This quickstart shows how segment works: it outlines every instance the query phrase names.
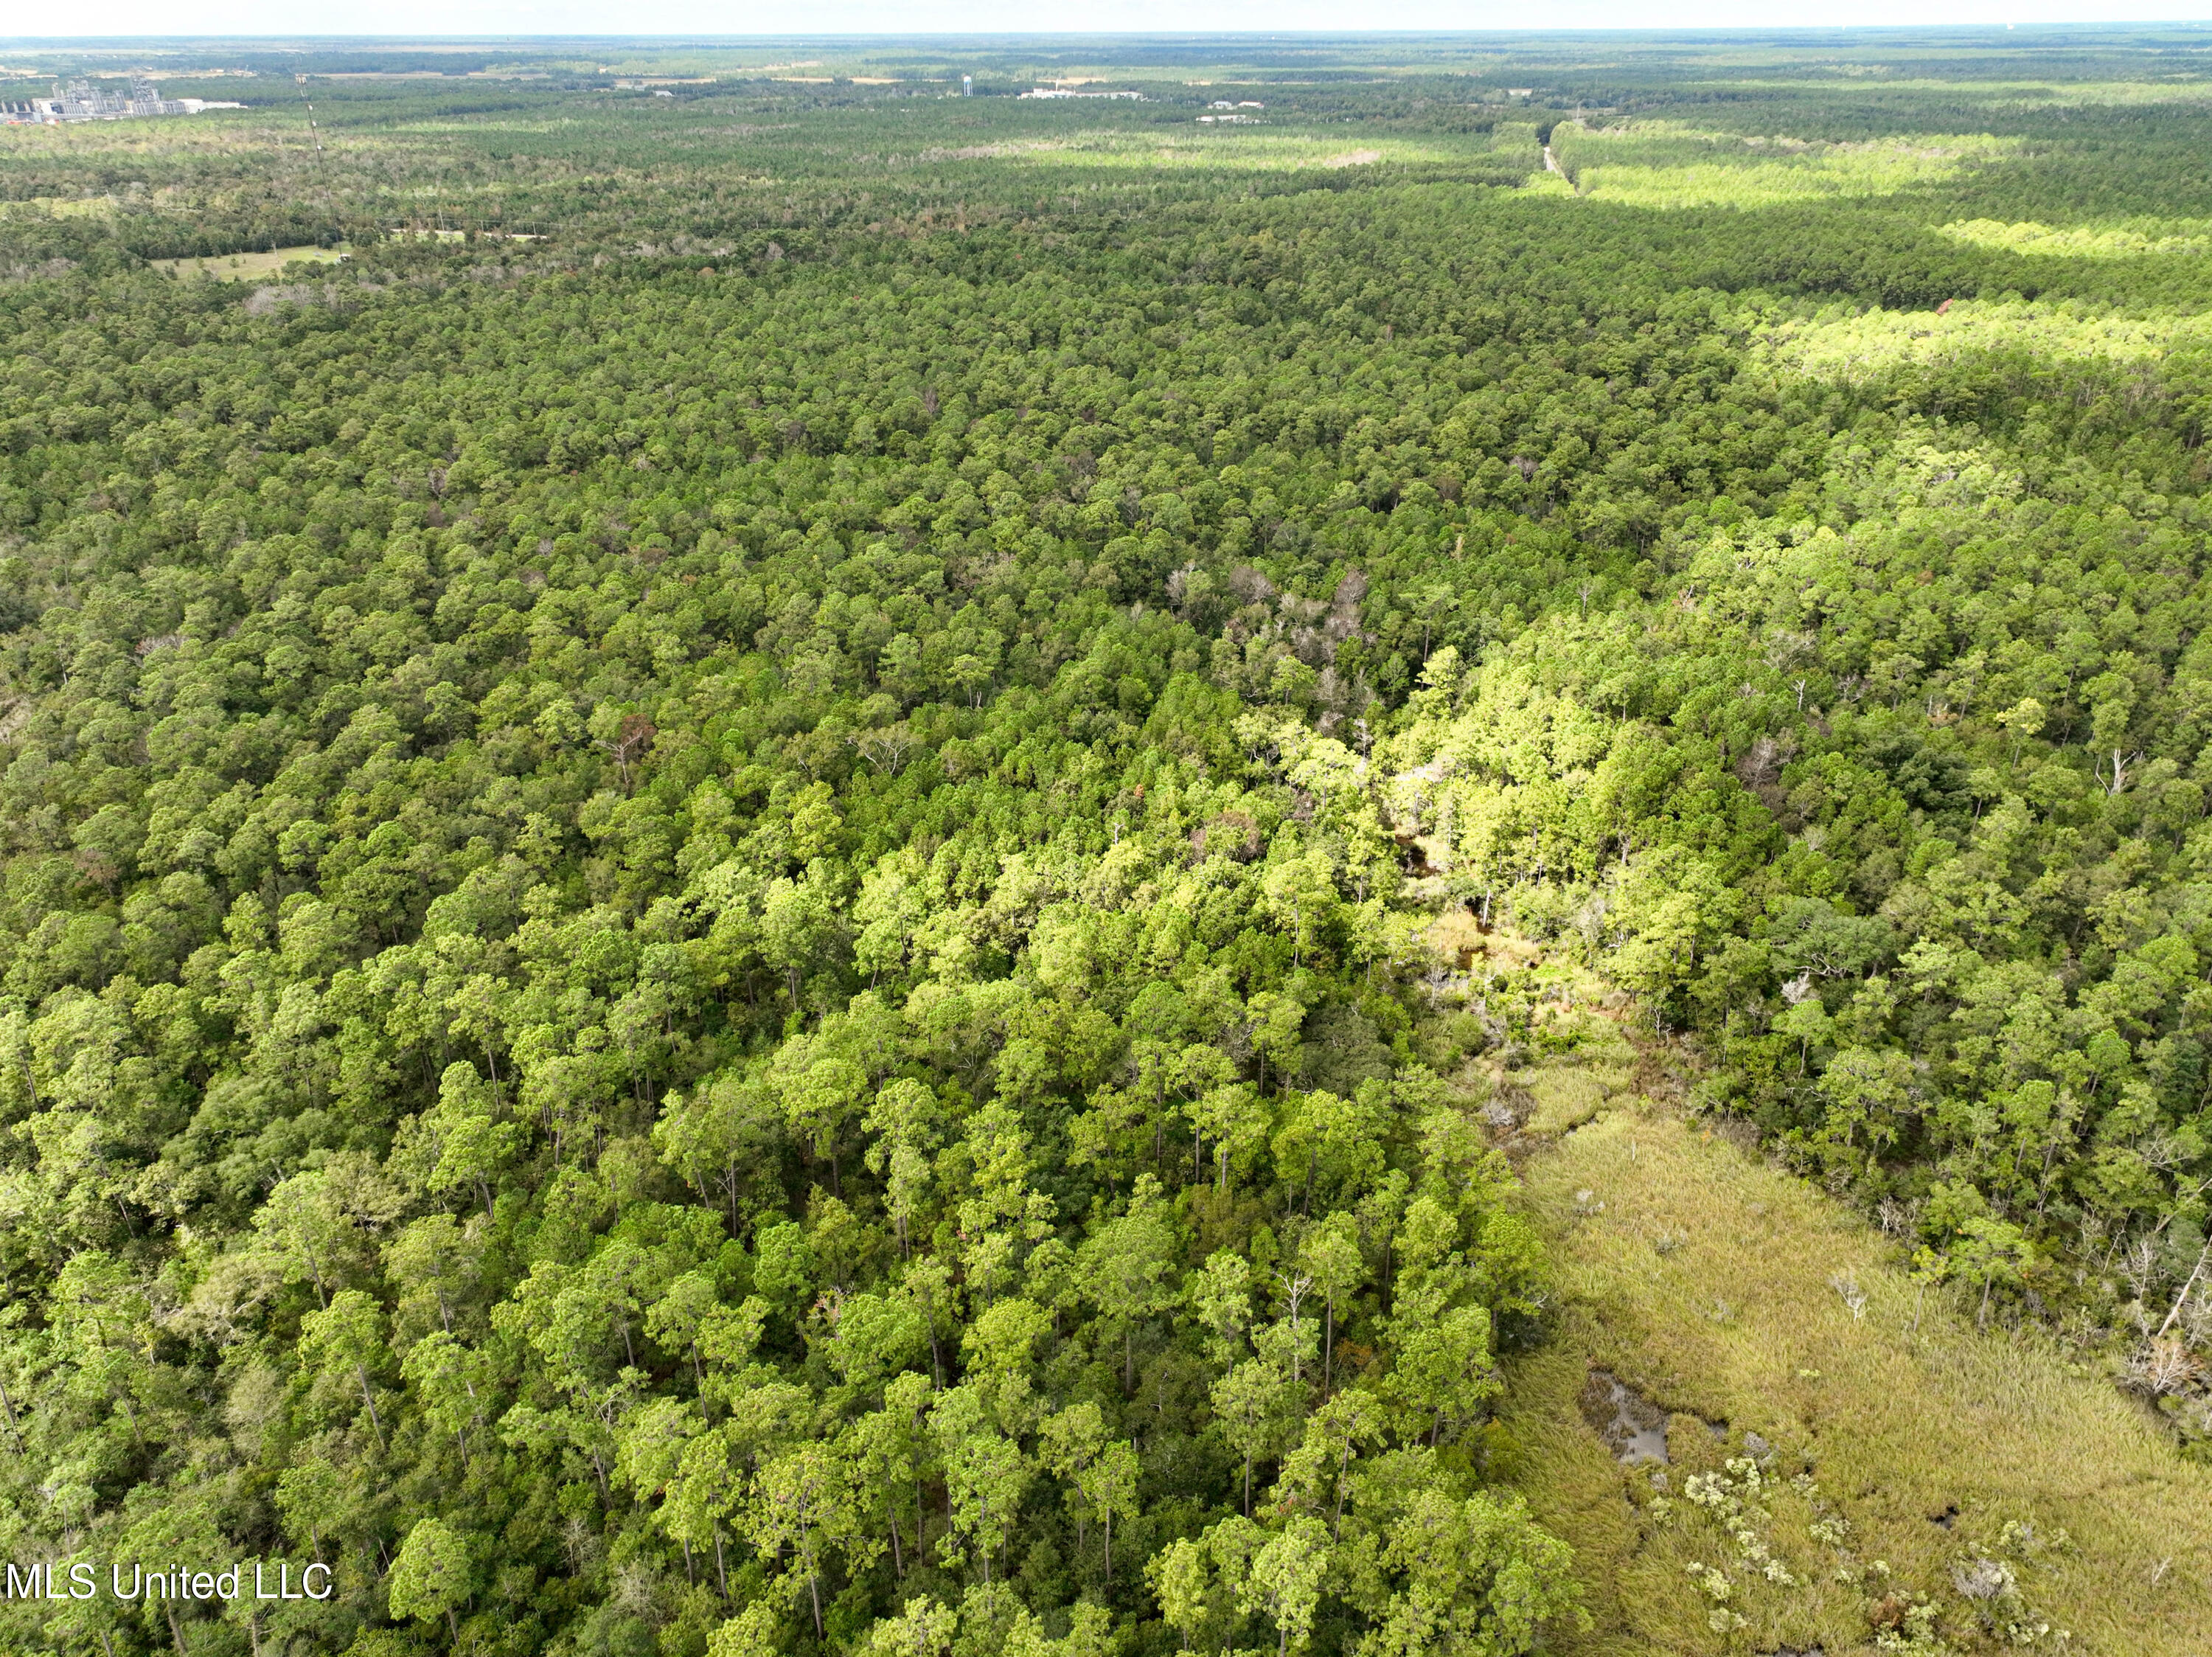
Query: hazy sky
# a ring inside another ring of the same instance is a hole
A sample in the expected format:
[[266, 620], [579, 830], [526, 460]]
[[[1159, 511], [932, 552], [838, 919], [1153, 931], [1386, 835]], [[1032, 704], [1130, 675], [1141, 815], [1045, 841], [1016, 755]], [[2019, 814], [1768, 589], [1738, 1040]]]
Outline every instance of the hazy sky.
[[1553, 0], [1540, 6], [1489, 0], [1062, 0], [1047, 6], [1028, 0], [325, 0], [309, 7], [293, 0], [70, 0], [54, 6], [8, 5], [0, 39], [22, 29], [72, 35], [286, 34], [748, 34], [1079, 31], [1133, 32], [1750, 27], [2158, 21], [2212, 18], [2212, 0], [1682, 0], [1672, 4], [1636, 0]]

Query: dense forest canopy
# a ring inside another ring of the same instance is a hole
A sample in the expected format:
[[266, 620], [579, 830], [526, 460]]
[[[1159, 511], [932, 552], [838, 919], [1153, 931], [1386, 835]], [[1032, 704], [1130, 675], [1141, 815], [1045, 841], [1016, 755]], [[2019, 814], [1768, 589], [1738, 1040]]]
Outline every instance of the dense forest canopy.
[[[1558, 1041], [1552, 978], [1437, 954], [1440, 908], [1539, 941], [1634, 994], [1626, 1018], [1699, 1057], [1701, 1097], [1893, 1231], [1980, 1319], [2039, 1323], [2121, 1373], [2201, 1452], [2212, 1339], [2212, 744], [2210, 35], [2175, 30], [1680, 41], [1006, 43], [621, 52], [164, 47], [164, 91], [247, 102], [196, 117], [0, 130], [0, 1542], [9, 1560], [326, 1562], [327, 1600], [0, 1605], [11, 1648], [89, 1654], [816, 1654], [1525, 1653], [1581, 1615], [1570, 1556], [1503, 1479], [1499, 1356], [1541, 1337], [1550, 1291], [1484, 1059]], [[1142, 100], [1018, 99], [1055, 78]]]

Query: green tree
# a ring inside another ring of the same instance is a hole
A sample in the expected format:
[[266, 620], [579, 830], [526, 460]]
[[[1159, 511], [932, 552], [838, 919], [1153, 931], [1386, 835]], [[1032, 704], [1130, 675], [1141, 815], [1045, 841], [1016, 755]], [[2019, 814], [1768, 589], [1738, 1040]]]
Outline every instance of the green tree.
[[473, 1591], [470, 1550], [465, 1537], [439, 1519], [427, 1518], [415, 1523], [402, 1543], [387, 1577], [387, 1599], [392, 1616], [433, 1621], [444, 1617], [453, 1640], [459, 1643], [458, 1609], [466, 1605]]
[[1328, 1569], [1330, 1545], [1328, 1532], [1317, 1519], [1304, 1515], [1294, 1518], [1255, 1551], [1239, 1600], [1245, 1609], [1263, 1613], [1276, 1625], [1279, 1639], [1278, 1657], [1285, 1657], [1293, 1648], [1303, 1650], [1310, 1640], [1323, 1581]]
[[300, 1356], [312, 1374], [357, 1390], [380, 1446], [383, 1447], [385, 1434], [370, 1379], [370, 1366], [381, 1361], [385, 1352], [382, 1311], [368, 1295], [358, 1289], [341, 1290], [323, 1310], [310, 1314], [301, 1323]]
[[1367, 1277], [1367, 1266], [1358, 1240], [1356, 1217], [1339, 1211], [1329, 1215], [1302, 1239], [1299, 1258], [1303, 1269], [1310, 1274], [1323, 1303], [1323, 1392], [1333, 1392], [1333, 1369], [1338, 1313]]
[[1396, 1349], [1385, 1387], [1403, 1410], [1407, 1428], [1416, 1433], [1424, 1426], [1432, 1447], [1448, 1428], [1455, 1429], [1474, 1417], [1502, 1387], [1492, 1368], [1490, 1314], [1485, 1307], [1471, 1305], [1449, 1308], [1437, 1317], [1413, 1320], [1402, 1317], [1393, 1325]]
[[1243, 1509], [1247, 1519], [1250, 1515], [1252, 1473], [1255, 1463], [1273, 1454], [1295, 1422], [1297, 1396], [1289, 1379], [1273, 1365], [1258, 1359], [1240, 1362], [1212, 1383], [1210, 1391], [1216, 1431], [1243, 1462]]
[[1395, 1586], [1363, 1648], [1376, 1657], [1410, 1657], [1416, 1653], [1443, 1653], [1450, 1657], [1479, 1657], [1526, 1653], [1534, 1649], [1542, 1622], [1557, 1617], [1588, 1626], [1566, 1547], [1534, 1524], [1519, 1496], [1485, 1492], [1458, 1501], [1434, 1489], [1415, 1494], [1404, 1515], [1386, 1529], [1381, 1560]]
[[788, 1574], [804, 1579], [817, 1639], [823, 1635], [821, 1580], [827, 1554], [854, 1530], [850, 1471], [830, 1447], [818, 1443], [800, 1444], [772, 1459], [762, 1468], [747, 1514], [748, 1535], [766, 1560], [777, 1561], [789, 1550]]
[[946, 1479], [951, 1532], [941, 1551], [947, 1563], [958, 1564], [972, 1556], [988, 1586], [993, 1557], [1003, 1552], [1015, 1526], [1030, 1477], [1030, 1465], [1019, 1446], [994, 1424], [979, 1392], [965, 1385], [942, 1393], [932, 1413], [932, 1426]]
[[1124, 1395], [1134, 1391], [1135, 1334], [1144, 1322], [1173, 1305], [1177, 1288], [1174, 1276], [1177, 1244], [1158, 1181], [1150, 1175], [1139, 1175], [1127, 1209], [1085, 1240], [1077, 1253], [1077, 1272], [1087, 1296], [1097, 1307], [1108, 1337], [1118, 1334], [1122, 1349]]

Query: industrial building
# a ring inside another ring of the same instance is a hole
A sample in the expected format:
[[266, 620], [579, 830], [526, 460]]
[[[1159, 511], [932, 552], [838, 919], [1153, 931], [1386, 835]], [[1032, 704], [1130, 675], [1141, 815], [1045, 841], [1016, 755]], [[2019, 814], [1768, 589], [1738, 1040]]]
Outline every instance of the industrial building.
[[65, 83], [55, 82], [52, 98], [0, 101], [0, 123], [11, 125], [45, 124], [193, 114], [206, 109], [245, 107], [240, 102], [162, 98], [149, 76], [133, 76], [127, 97], [81, 78]]

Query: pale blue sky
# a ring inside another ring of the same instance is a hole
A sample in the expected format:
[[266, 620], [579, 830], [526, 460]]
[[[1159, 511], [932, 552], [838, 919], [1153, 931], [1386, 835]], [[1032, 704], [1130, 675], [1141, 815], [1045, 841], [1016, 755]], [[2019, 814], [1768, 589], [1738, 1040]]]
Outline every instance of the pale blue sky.
[[288, 34], [412, 36], [499, 34], [796, 34], [1073, 31], [1121, 32], [1747, 27], [2147, 21], [2212, 18], [2212, 0], [1680, 0], [1675, 3], [1639, 3], [1638, 0], [1551, 0], [1541, 6], [1492, 0], [1064, 0], [1045, 6], [1030, 0], [325, 0], [309, 7], [293, 0], [70, 0], [52, 7], [12, 6], [0, 39], [26, 26], [71, 35]]

